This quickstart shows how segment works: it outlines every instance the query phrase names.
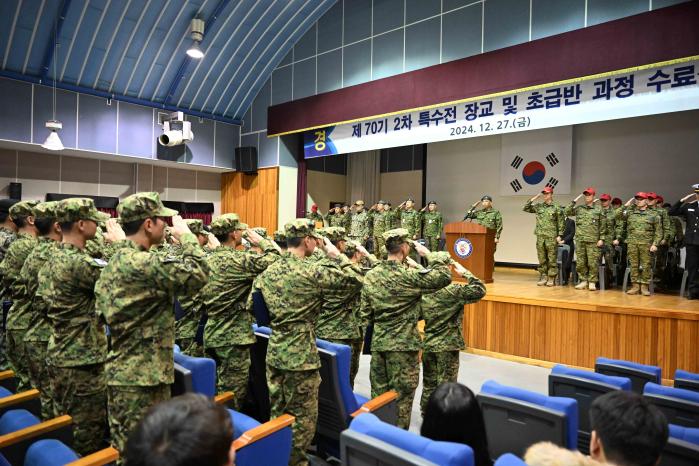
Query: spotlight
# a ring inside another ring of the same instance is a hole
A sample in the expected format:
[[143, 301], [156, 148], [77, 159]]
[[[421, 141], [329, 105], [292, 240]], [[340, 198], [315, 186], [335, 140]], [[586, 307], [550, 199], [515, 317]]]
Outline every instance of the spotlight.
[[64, 149], [64, 146], [58, 135], [57, 131], [62, 129], [62, 122], [55, 120], [48, 120], [45, 125], [47, 128], [51, 130], [50, 134], [42, 145], [42, 147], [46, 149], [55, 151]]
[[201, 49], [199, 45], [203, 39], [204, 35], [205, 24], [204, 20], [197, 18], [192, 18], [190, 26], [190, 36], [193, 41], [193, 43], [187, 51], [187, 55], [195, 59], [200, 59], [204, 57], [204, 53]]
[[201, 49], [198, 44], [199, 43], [195, 41], [189, 48], [186, 52], [189, 57], [196, 59], [200, 59], [204, 57], [204, 53]]

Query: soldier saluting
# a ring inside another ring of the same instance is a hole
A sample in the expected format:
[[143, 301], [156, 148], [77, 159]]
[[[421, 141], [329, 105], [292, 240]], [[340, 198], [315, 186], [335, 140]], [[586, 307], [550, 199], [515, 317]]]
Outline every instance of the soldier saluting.
[[[473, 219], [477, 223], [495, 231], [495, 247], [496, 249], [503, 227], [502, 215], [499, 210], [493, 208], [492, 197], [488, 195], [483, 195], [481, 200], [473, 204], [470, 209], [464, 216], [464, 220]], [[482, 205], [483, 209], [477, 210], [476, 209], [479, 205]]]
[[[540, 281], [536, 282], [538, 286], [554, 286], [554, 281], [557, 274], [557, 245], [563, 233], [565, 225], [565, 218], [562, 208], [553, 202], [553, 189], [547, 186], [539, 194], [528, 200], [523, 209], [526, 212], [536, 214], [536, 225], [535, 229], [537, 253], [539, 264]], [[533, 204], [543, 194], [544, 202]]]

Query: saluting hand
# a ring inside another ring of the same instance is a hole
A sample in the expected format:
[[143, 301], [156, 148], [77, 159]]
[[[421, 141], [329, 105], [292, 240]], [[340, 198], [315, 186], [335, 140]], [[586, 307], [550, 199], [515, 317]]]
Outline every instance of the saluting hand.
[[210, 249], [214, 249], [220, 246], [220, 243], [218, 239], [211, 233], [207, 235], [207, 247]]
[[182, 236], [187, 233], [192, 233], [185, 221], [178, 215], [174, 215], [176, 216], [172, 216], [172, 224], [171, 231], [175, 239], [179, 241]]
[[684, 203], [688, 201], [693, 197], [695, 196], [695, 193], [692, 193], [682, 198], [681, 201], [682, 202]]
[[115, 242], [126, 238], [125, 234], [123, 230], [120, 225], [115, 218], [111, 218], [106, 221], [106, 225], [105, 240], [108, 242]]
[[323, 237], [323, 244], [321, 247], [328, 257], [333, 258], [331, 259], [336, 259], [340, 257], [340, 251], [332, 243], [327, 237]]
[[252, 229], [246, 229], [245, 232], [246, 238], [252, 245], [257, 246], [263, 238], [262, 236]]
[[657, 246], [655, 245], [651, 245], [649, 250], [650, 250], [651, 253], [655, 253], [657, 250]]
[[579, 194], [573, 201], [574, 203], [578, 203], [577, 202], [583, 195], [584, 194]]
[[535, 196], [530, 199], [530, 202], [533, 202], [537, 200], [541, 195], [541, 193], [537, 193]]
[[420, 265], [411, 258], [410, 257], [406, 257], [405, 261], [407, 265], [411, 268], [415, 268], [418, 269], [422, 268]]
[[463, 276], [467, 271], [467, 269], [457, 262], [452, 260], [452, 264], [456, 273], [461, 276], [463, 277]]
[[369, 252], [367, 251], [365, 247], [358, 243], [355, 243], [355, 246], [360, 255], [364, 257], [368, 257], [369, 256]]
[[633, 201], [634, 201], [635, 197], [633, 197], [629, 199], [625, 204], [626, 207], [630, 206]]
[[413, 241], [413, 244], [417, 253], [422, 257], [424, 257], [431, 252], [428, 248], [416, 241]]
[[477, 207], [477, 206], [481, 204], [482, 201], [478, 200], [480, 201], [478, 201], [471, 205], [471, 207], [472, 209]]

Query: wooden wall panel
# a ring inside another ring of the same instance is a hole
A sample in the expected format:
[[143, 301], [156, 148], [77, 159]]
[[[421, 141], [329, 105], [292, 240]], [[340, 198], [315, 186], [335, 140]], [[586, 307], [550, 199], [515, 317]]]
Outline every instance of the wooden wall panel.
[[221, 177], [221, 213], [237, 213], [242, 221], [253, 227], [265, 227], [270, 235], [277, 229], [279, 184], [277, 167], [260, 169], [257, 175], [247, 175], [240, 172], [224, 173]]

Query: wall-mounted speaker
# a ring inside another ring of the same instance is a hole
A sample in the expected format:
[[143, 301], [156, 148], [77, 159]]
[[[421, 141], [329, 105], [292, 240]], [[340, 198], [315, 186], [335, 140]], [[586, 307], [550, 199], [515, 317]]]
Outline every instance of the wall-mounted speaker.
[[239, 147], [235, 149], [235, 170], [248, 174], [257, 174], [258, 160], [257, 148], [253, 146], [248, 146], [246, 147]]
[[17, 200], [21, 200], [22, 194], [22, 184], [17, 182], [10, 182], [9, 184], [8, 195], [9, 193], [9, 198]]

